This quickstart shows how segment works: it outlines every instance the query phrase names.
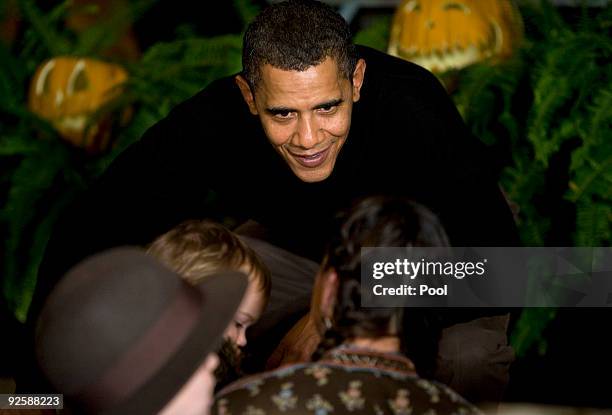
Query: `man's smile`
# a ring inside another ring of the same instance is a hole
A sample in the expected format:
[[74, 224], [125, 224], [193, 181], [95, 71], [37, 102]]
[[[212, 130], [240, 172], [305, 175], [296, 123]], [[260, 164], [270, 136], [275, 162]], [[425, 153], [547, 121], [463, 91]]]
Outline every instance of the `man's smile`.
[[333, 143], [328, 146], [324, 150], [313, 153], [297, 154], [288, 150], [291, 155], [298, 163], [304, 167], [311, 168], [315, 168], [320, 166], [325, 162], [330, 151], [329, 151], [333, 144]]

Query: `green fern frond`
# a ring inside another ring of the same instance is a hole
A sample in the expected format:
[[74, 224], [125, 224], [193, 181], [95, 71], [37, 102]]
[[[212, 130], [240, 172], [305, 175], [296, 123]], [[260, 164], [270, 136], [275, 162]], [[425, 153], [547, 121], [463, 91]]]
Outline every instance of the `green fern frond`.
[[541, 337], [544, 330], [555, 317], [557, 313], [556, 308], [528, 308], [523, 311], [517, 322], [514, 330], [510, 338], [510, 342], [517, 356], [521, 357], [526, 355], [527, 351], [531, 349], [534, 345], [538, 345], [542, 355], [545, 351], [545, 340]]
[[552, 155], [558, 151], [565, 140], [578, 136], [575, 130], [581, 112], [587, 103], [596, 92], [602, 81], [607, 78], [605, 71], [609, 71], [598, 62], [612, 56], [612, 42], [600, 35], [588, 33], [571, 33], [552, 43], [542, 62], [534, 72], [534, 105], [530, 115], [531, 119], [528, 137], [534, 146], [536, 158], [546, 165]]
[[0, 138], [0, 157], [32, 154], [40, 150], [40, 146], [30, 138], [22, 135], [2, 135]]
[[25, 65], [18, 59], [13, 56], [5, 45], [0, 42], [0, 60], [2, 63], [0, 66], [0, 110], [4, 110], [10, 108], [15, 108], [24, 106], [25, 96], [25, 92], [23, 86], [26, 81], [26, 72]]
[[503, 172], [500, 180], [510, 199], [516, 201], [523, 199], [527, 202], [532, 202], [531, 196], [544, 186], [545, 182], [545, 169], [541, 164], [535, 161], [527, 160], [516, 158], [517, 166], [509, 167]]
[[595, 96], [590, 110], [591, 114], [590, 119], [590, 131], [589, 136], [594, 137], [599, 136], [603, 140], [612, 137], [612, 75], [609, 79], [610, 83]]
[[112, 15], [93, 25], [83, 32], [77, 35], [76, 43], [71, 53], [78, 56], [95, 56], [117, 42], [135, 20], [155, 3], [155, 0], [139, 0], [127, 3], [126, 7], [118, 8]]
[[606, 89], [599, 91], [588, 111], [584, 122], [587, 127], [581, 137], [583, 142], [583, 146], [573, 152], [570, 168], [570, 183], [566, 198], [574, 202], [594, 194], [605, 200], [611, 201], [612, 182], [612, 84], [609, 84]]
[[601, 203], [590, 201], [580, 201], [576, 207], [576, 229], [574, 235], [575, 244], [578, 246], [608, 246], [612, 241], [612, 203]]
[[241, 20], [243, 27], [245, 27], [254, 20], [260, 11], [259, 7], [251, 1], [247, 0], [234, 0], [233, 5]]
[[372, 22], [366, 27], [360, 30], [354, 37], [354, 42], [361, 45], [368, 46], [381, 51], [386, 52], [387, 50], [390, 37], [391, 16], [381, 16], [372, 20]]
[[68, 37], [54, 28], [57, 24], [58, 18], [66, 13], [68, 2], [63, 2], [48, 14], [43, 14], [36, 6], [32, 0], [18, 0], [21, 12], [25, 18], [30, 24], [32, 28], [32, 33], [36, 33], [36, 41], [42, 43], [50, 55], [55, 56], [68, 54], [74, 48]]
[[224, 64], [227, 56], [228, 49], [234, 49], [241, 50], [242, 44], [241, 36], [235, 35], [225, 35], [208, 38], [199, 38], [185, 39], [172, 42], [162, 42], [158, 43], [147, 50], [139, 64], [146, 68], [151, 65], [159, 65], [177, 62], [183, 65], [205, 65]]
[[526, 31], [528, 37], [538, 42], [542, 39], [551, 39], [566, 31], [566, 24], [557, 10], [549, 0], [519, 0], [518, 2]]
[[28, 311], [36, 286], [38, 269], [43, 258], [46, 247], [51, 235], [53, 226], [56, 222], [63, 210], [74, 197], [71, 193], [65, 193], [57, 198], [52, 205], [48, 207], [45, 217], [37, 226], [31, 239], [32, 241], [31, 245], [25, 254], [27, 259], [25, 267], [20, 272], [21, 277], [14, 293], [6, 295], [7, 299], [11, 297], [16, 318], [21, 322], [25, 322], [27, 317]]
[[534, 147], [535, 155], [537, 159], [547, 167], [550, 156], [559, 150], [561, 142], [556, 142], [549, 139], [549, 134], [552, 129], [552, 125], [556, 120], [555, 114], [560, 107], [567, 101], [571, 99], [573, 90], [571, 83], [567, 78], [559, 76], [551, 71], [543, 74], [534, 89], [534, 106], [533, 121], [530, 123], [531, 127], [528, 132], [528, 137]]
[[[66, 162], [67, 152], [63, 147], [46, 144], [40, 144], [37, 152], [30, 154], [24, 158], [11, 176], [11, 185], [6, 202], [0, 211], [0, 221], [5, 222], [8, 230], [5, 245], [4, 260], [6, 272], [4, 282], [4, 295], [10, 299], [17, 299], [21, 296], [15, 296], [15, 292], [21, 292], [22, 286], [21, 273], [20, 273], [23, 257], [20, 253], [24, 243], [23, 236], [26, 228], [35, 216], [37, 203], [44, 196], [45, 192], [49, 189]], [[18, 304], [12, 304], [15, 308]]]
[[513, 103], [518, 85], [525, 74], [524, 64], [521, 59], [516, 58], [499, 65], [481, 64], [471, 66], [461, 71], [459, 85], [453, 98], [462, 116], [471, 129], [474, 135], [479, 138], [487, 145], [492, 145], [498, 142], [500, 136], [492, 133], [494, 125], [502, 125], [512, 142], [516, 142], [519, 134], [517, 121], [514, 115]]
[[585, 162], [582, 167], [574, 172], [574, 178], [571, 180], [569, 189], [566, 198], [572, 202], [576, 202], [585, 197], [594, 194], [598, 195], [607, 200], [612, 200], [612, 153], [600, 153], [598, 158], [596, 155], [588, 157], [584, 157]]

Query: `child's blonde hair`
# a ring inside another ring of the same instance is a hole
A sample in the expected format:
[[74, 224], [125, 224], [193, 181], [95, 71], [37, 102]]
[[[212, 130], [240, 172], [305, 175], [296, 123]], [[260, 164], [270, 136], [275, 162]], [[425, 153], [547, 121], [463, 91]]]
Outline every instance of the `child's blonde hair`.
[[270, 292], [271, 279], [269, 271], [255, 252], [242, 241], [231, 231], [219, 224], [206, 220], [189, 220], [178, 225], [169, 231], [155, 239], [148, 248], [147, 252], [178, 273], [191, 284], [196, 285], [212, 274], [225, 269], [237, 270], [243, 266], [249, 267], [249, 272], [257, 281], [267, 300]]

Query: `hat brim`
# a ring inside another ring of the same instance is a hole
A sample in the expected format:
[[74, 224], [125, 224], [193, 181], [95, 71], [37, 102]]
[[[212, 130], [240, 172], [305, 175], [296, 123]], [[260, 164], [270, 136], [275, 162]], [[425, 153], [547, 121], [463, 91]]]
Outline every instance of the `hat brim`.
[[225, 271], [209, 276], [198, 286], [203, 296], [200, 319], [188, 337], [169, 360], [142, 386], [127, 400], [109, 410], [104, 414], [147, 414], [156, 413], [164, 407], [190, 378], [201, 365], [209, 353], [214, 352], [220, 345], [225, 331], [235, 314], [242, 300], [248, 284], [248, 279], [245, 274], [235, 271]]

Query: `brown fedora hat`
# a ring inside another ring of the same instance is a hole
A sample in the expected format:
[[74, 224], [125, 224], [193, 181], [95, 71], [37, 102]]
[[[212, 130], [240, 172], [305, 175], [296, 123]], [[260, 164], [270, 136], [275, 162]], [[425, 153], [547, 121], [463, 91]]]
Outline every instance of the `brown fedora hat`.
[[151, 414], [160, 411], [188, 380], [210, 352], [215, 350], [240, 303], [248, 283], [247, 276], [238, 272], [222, 272], [208, 278], [198, 289], [190, 286], [178, 276], [138, 248], [132, 247], [120, 247], [89, 257], [70, 270], [52, 291], [41, 312], [36, 331], [36, 351], [39, 365], [56, 389], [81, 410], [91, 413]]

